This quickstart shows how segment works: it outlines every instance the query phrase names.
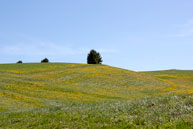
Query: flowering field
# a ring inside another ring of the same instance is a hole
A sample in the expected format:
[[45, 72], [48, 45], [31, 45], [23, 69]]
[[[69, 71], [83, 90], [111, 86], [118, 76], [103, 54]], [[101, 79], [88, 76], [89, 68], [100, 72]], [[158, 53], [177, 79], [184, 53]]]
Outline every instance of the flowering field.
[[178, 94], [192, 94], [193, 92], [193, 70], [167, 70], [163, 71], [157, 71], [149, 72], [145, 72], [145, 74], [148, 74], [153, 76], [157, 78], [157, 79], [162, 81], [168, 84], [169, 86], [165, 88], [162, 89], [162, 91], [171, 92]]
[[[32, 116], [37, 119], [41, 119], [41, 115], [47, 115], [48, 111], [50, 111], [47, 117], [52, 117], [56, 117], [53, 111], [57, 111], [72, 120], [70, 122], [59, 114], [58, 119], [61, 117], [64, 127], [73, 127], [72, 122], [75, 121], [77, 128], [80, 123], [76, 123], [83, 119], [83, 115], [88, 115], [90, 112], [92, 116], [85, 116], [85, 123], [79, 128], [90, 127], [85, 124], [94, 124], [98, 123], [98, 127], [105, 126], [109, 127], [116, 123], [109, 123], [110, 119], [114, 121], [119, 121], [119, 119], [126, 119], [124, 113], [127, 109], [130, 110], [128, 103], [135, 101], [146, 99], [148, 99], [140, 102], [136, 102], [136, 105], [140, 105], [143, 101], [150, 103], [154, 101], [158, 106], [159, 97], [172, 96], [177, 96], [185, 95], [185, 97], [178, 97], [186, 103], [187, 100], [190, 103], [186, 119], [184, 114], [182, 113], [178, 120], [174, 120], [173, 122], [181, 122], [184, 124], [181, 120], [182, 115], [183, 120], [187, 120], [188, 126], [193, 121], [189, 120], [189, 116], [191, 116], [193, 103], [192, 101], [193, 85], [193, 71], [179, 71], [175, 70], [150, 72], [136, 72], [109, 66], [103, 65], [72, 64], [62, 63], [30, 63], [28, 64], [1, 64], [0, 67], [0, 128], [10, 125], [11, 128], [23, 126], [26, 128], [34, 127], [29, 121], [28, 125], [23, 124], [23, 117], [28, 117], [25, 119], [31, 119]], [[111, 112], [115, 107], [124, 111], [115, 118], [117, 116], [110, 116], [114, 114], [107, 116], [103, 115], [107, 118], [108, 122], [100, 123], [100, 117], [100, 113]], [[125, 122], [130, 121], [130, 119], [138, 118], [139, 113], [142, 107], [135, 106], [130, 108], [136, 108], [138, 113], [131, 115]], [[51, 128], [56, 128], [56, 124], [60, 125], [58, 120], [55, 118], [56, 122], [53, 127], [49, 126], [49, 120], [44, 123]], [[96, 123], [91, 119], [93, 114], [98, 117]], [[153, 124], [150, 121], [142, 120], [142, 123], [138, 123], [139, 125], [148, 123]], [[98, 113], [98, 116], [92, 113], [95, 108]], [[32, 120], [31, 122], [35, 124], [43, 124]], [[17, 116], [16, 119], [16, 123], [12, 122], [15, 120], [13, 116]], [[135, 121], [132, 125], [137, 128]], [[152, 100], [150, 98], [158, 98], [158, 100]], [[106, 109], [97, 109], [102, 106]], [[144, 103], [146, 108], [150, 105]], [[79, 107], [84, 110], [79, 112]], [[71, 108], [75, 108], [75, 112], [71, 109]], [[148, 118], [147, 114], [142, 114]], [[65, 121], [70, 123], [65, 125]], [[42, 117], [42, 119], [51, 119]], [[117, 104], [124, 105], [121, 107]], [[39, 126], [40, 129], [45, 127]], [[191, 94], [187, 98], [187, 94]], [[109, 103], [112, 107], [108, 107]], [[159, 105], [155, 110], [159, 109]], [[69, 113], [67, 113], [67, 109], [69, 109]], [[151, 111], [147, 109], [147, 113]], [[10, 119], [10, 122], [5, 120]], [[71, 115], [74, 113], [75, 117]], [[167, 125], [168, 119], [165, 124]], [[166, 104], [169, 104], [169, 100]], [[76, 117], [76, 115], [81, 115]]]

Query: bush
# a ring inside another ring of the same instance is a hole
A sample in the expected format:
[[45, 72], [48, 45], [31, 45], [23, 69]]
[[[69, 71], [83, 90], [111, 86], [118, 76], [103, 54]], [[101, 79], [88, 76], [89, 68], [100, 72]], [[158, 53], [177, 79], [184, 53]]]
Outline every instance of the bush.
[[17, 63], [23, 63], [20, 59]]
[[48, 63], [50, 61], [46, 58], [42, 60], [41, 59], [41, 63]]
[[95, 50], [91, 50], [89, 54], [88, 53], [87, 62], [89, 64], [101, 64], [102, 62], [102, 58], [100, 54], [101, 53], [96, 52]]

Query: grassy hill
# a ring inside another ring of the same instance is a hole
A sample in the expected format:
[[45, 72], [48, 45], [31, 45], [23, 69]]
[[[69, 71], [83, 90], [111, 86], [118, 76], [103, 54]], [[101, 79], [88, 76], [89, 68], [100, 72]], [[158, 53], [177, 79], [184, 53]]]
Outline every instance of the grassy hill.
[[[97, 122], [95, 120], [99, 122], [98, 127], [104, 126], [105, 121], [109, 128], [114, 124], [110, 123], [111, 116], [113, 120], [117, 112], [111, 114], [110, 112], [120, 108], [123, 112], [116, 117], [120, 118], [125, 120], [121, 121], [126, 123], [124, 114], [132, 113], [132, 111], [126, 111], [131, 109], [136, 110], [132, 117], [138, 115], [132, 124], [135, 127], [142, 127], [139, 125], [147, 125], [143, 122], [148, 122], [147, 120], [141, 119], [136, 123], [140, 113], [148, 118], [151, 118], [145, 114], [141, 110], [147, 110], [147, 112], [151, 112], [149, 105], [156, 103], [156, 109], [159, 109], [159, 102], [169, 104], [165, 107], [175, 108], [174, 105], [178, 104], [177, 99], [169, 97], [165, 103], [165, 101], [161, 101], [165, 96], [180, 95], [178, 98], [181, 99], [183, 104], [189, 104], [189, 109], [186, 113], [186, 109], [181, 104], [182, 112], [187, 114], [186, 120], [183, 115], [178, 117], [189, 122], [184, 122], [176, 116], [173, 120], [176, 124], [182, 122], [183, 126], [187, 126], [191, 125], [191, 109], [193, 108], [192, 95], [181, 97], [181, 95], [191, 94], [193, 93], [193, 71], [185, 71], [173, 70], [165, 71], [143, 72], [136, 72], [109, 66], [103, 65], [71, 64], [65, 63], [31, 63], [27, 64], [0, 64], [0, 111], [1, 115], [0, 120], [0, 127], [8, 127], [12, 128], [17, 127], [27, 127], [31, 128], [36, 127], [43, 128], [52, 127], [49, 123], [50, 119], [53, 123], [53, 128], [60, 127], [79, 127], [83, 115], [88, 114], [92, 116], [86, 118], [85, 123], [79, 128], [90, 127], [86, 124], [92, 123], [93, 127], [97, 126]], [[100, 113], [106, 115], [106, 120], [101, 119]], [[167, 118], [168, 111], [166, 111], [163, 118]], [[154, 125], [152, 121], [148, 123], [153, 127]], [[169, 120], [164, 121], [167, 127]], [[55, 117], [55, 121], [48, 117]], [[170, 99], [172, 100], [173, 105], [170, 105]], [[93, 118], [92, 115], [98, 116], [98, 118]], [[63, 124], [58, 124], [61, 122], [58, 122], [63, 120]], [[30, 121], [33, 115], [34, 120]], [[127, 107], [130, 103], [132, 107]], [[28, 119], [28, 124], [24, 122]], [[41, 123], [41, 120], [45, 121], [45, 123]], [[152, 98], [157, 98], [157, 100], [151, 99]], [[124, 105], [121, 107], [117, 104]], [[150, 115], [150, 116], [157, 112], [156, 111]], [[141, 107], [136, 105], [144, 105]], [[107, 115], [103, 113], [108, 112]], [[102, 122], [100, 124], [100, 117]], [[136, 102], [132, 105], [135, 100]], [[8, 119], [11, 121], [6, 121]]]
[[170, 86], [163, 90], [168, 91], [175, 93], [179, 93], [188, 94], [186, 93], [192, 94], [193, 92], [193, 70], [166, 70], [164, 71], [159, 71], [145, 72], [143, 73], [151, 75], [155, 77], [159, 80], [168, 84]]

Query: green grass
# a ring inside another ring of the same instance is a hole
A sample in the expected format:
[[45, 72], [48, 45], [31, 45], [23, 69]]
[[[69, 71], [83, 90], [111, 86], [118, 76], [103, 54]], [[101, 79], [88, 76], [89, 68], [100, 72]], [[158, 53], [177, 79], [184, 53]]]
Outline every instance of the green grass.
[[189, 129], [193, 128], [193, 95], [185, 95], [187, 96], [182, 96], [160, 97], [152, 99], [146, 99], [128, 100], [112, 102], [84, 103], [70, 103], [63, 106], [55, 106], [48, 108], [39, 110], [35, 110], [27, 112], [19, 112], [5, 113], [1, 113], [0, 122], [0, 126], [3, 128], [38, 128], [42, 129], [53, 128], [111, 128], [146, 128], [148, 129], [153, 128], [170, 128], [185, 129]]
[[[136, 72], [109, 66], [103, 65], [72, 64], [66, 63], [27, 63], [25, 64], [0, 64], [0, 128], [52, 128], [68, 128], [66, 127], [73, 128], [110, 128], [114, 127], [121, 128], [143, 128], [155, 128], [159, 127], [166, 128], [181, 128], [179, 127], [189, 128], [193, 124], [191, 120], [193, 104], [192, 103], [192, 95], [188, 95], [193, 93], [193, 71], [172, 70], [164, 71], [142, 72]], [[180, 113], [180, 115], [172, 115], [171, 113]], [[153, 106], [149, 106], [153, 102]], [[119, 111], [114, 112], [114, 109]]]

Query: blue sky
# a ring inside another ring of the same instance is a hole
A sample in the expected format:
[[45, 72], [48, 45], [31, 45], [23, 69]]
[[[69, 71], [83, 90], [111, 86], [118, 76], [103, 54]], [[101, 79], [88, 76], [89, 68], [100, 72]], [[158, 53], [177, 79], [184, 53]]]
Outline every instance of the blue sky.
[[0, 0], [0, 63], [14, 63], [21, 59], [24, 62], [38, 62], [45, 57], [49, 58], [51, 62], [63, 62], [86, 63], [87, 55], [91, 48], [100, 52], [103, 58], [103, 64], [139, 71], [171, 69], [193, 69], [193, 0]]

